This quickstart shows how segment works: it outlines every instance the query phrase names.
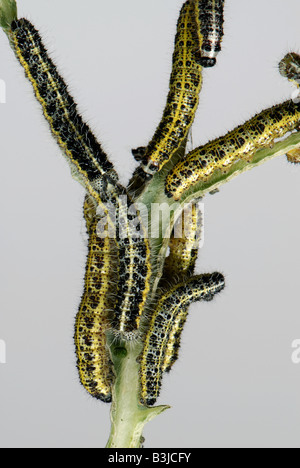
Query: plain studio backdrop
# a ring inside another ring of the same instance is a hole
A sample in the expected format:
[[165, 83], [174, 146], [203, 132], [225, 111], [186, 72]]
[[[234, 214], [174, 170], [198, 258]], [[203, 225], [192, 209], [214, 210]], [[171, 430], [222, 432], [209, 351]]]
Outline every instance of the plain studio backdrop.
[[[145, 447], [299, 447], [300, 403], [300, 365], [292, 362], [292, 342], [300, 337], [299, 285], [300, 275], [299, 211], [300, 189], [300, 167], [290, 165], [281, 157], [241, 176], [221, 188], [219, 193], [205, 198], [205, 239], [197, 265], [197, 273], [220, 270], [226, 277], [226, 290], [211, 303], [193, 305], [183, 334], [180, 357], [170, 374], [165, 377], [159, 402], [173, 407], [146, 426]], [[71, 178], [69, 168], [51, 135], [32, 90], [10, 48], [5, 34], [0, 30], [0, 78], [6, 82], [6, 104], [0, 104], [1, 146], [0, 339], [6, 343], [6, 364], [0, 364], [0, 447], [105, 447], [110, 429], [109, 406], [92, 399], [79, 384], [75, 362], [73, 335], [74, 320], [82, 292], [86, 253], [86, 238], [82, 212], [84, 190]], [[148, 143], [160, 119], [167, 94], [176, 24], [183, 0], [87, 0], [23, 0], [19, 6], [19, 15], [28, 17], [40, 31], [50, 52], [83, 114], [119, 171], [121, 181], [126, 184], [135, 165], [130, 149]], [[225, 35], [216, 67], [204, 71], [204, 83], [189, 145], [195, 147], [225, 133], [263, 109], [290, 98], [294, 88], [278, 73], [278, 63], [288, 51], [300, 51], [299, 19], [300, 0], [226, 0]]]

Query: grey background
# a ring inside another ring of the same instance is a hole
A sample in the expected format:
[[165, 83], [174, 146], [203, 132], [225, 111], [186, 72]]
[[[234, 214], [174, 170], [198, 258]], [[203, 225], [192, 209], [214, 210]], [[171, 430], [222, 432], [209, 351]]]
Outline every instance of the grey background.
[[[300, 168], [288, 164], [285, 158], [280, 158], [238, 178], [222, 188], [221, 193], [205, 198], [205, 241], [198, 263], [198, 272], [221, 270], [226, 276], [227, 288], [213, 303], [193, 305], [184, 334], [180, 358], [171, 374], [165, 378], [159, 403], [168, 403], [173, 407], [147, 426], [145, 432], [147, 447], [299, 447], [300, 397], [300, 365], [291, 364], [292, 341], [300, 337], [299, 289], [300, 267], [299, 227]], [[73, 323], [82, 291], [86, 246], [82, 216], [83, 189], [71, 179], [68, 167], [50, 134], [31, 89], [9, 47], [4, 33], [0, 32], [0, 77], [7, 83], [7, 103], [0, 105], [1, 133], [0, 210], [1, 214], [0, 271], [0, 336], [7, 344], [7, 364], [0, 364], [0, 447], [105, 447], [110, 426], [109, 406], [93, 400], [78, 383], [73, 342]], [[149, 141], [161, 116], [167, 92], [176, 23], [182, 0], [116, 0], [107, 2], [92, 0], [22, 0], [18, 14], [30, 18], [40, 31], [81, 110], [116, 165], [125, 184], [135, 165], [129, 149]], [[227, 0], [223, 50], [214, 69], [205, 71], [201, 101], [193, 129], [194, 147], [225, 133], [257, 112], [290, 97], [293, 87], [278, 74], [277, 64], [287, 51], [300, 49], [299, 18], [300, 0]]]

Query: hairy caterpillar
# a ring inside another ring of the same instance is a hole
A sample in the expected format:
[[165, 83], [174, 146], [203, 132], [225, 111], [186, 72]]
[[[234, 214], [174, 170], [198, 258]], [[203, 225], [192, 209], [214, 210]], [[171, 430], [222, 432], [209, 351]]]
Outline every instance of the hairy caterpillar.
[[108, 174], [117, 180], [117, 175], [102, 148], [89, 128], [78, 113], [76, 104], [68, 92], [66, 84], [58, 72], [55, 65], [49, 57], [38, 32], [28, 20], [23, 18], [12, 22], [9, 38], [16, 55], [33, 86], [35, 94], [43, 109], [44, 114], [49, 123], [52, 133], [67, 156], [68, 161], [72, 168], [80, 179], [87, 177], [89, 182], [98, 178], [100, 174]]
[[176, 165], [167, 177], [166, 182], [166, 194], [171, 197], [177, 200], [189, 189], [195, 184], [200, 181], [206, 181], [217, 170], [225, 172], [237, 161], [243, 159], [251, 161], [252, 155], [258, 150], [271, 145], [276, 138], [282, 137], [288, 132], [293, 130], [299, 126], [300, 114], [300, 104], [292, 101], [287, 101], [282, 104], [277, 105], [262, 112], [224, 136], [196, 149], [189, 153], [185, 159]]
[[169, 247], [170, 251], [169, 255], [165, 260], [163, 276], [168, 281], [172, 281], [173, 278], [179, 278], [193, 273], [195, 264], [197, 258], [199, 241], [201, 236], [202, 224], [202, 214], [197, 204], [198, 203], [192, 203], [187, 209], [183, 210], [182, 217], [178, 220], [178, 224], [183, 227], [181, 237], [175, 235], [177, 228], [175, 227], [169, 242]]
[[166, 368], [166, 360], [169, 361], [169, 356], [166, 356], [170, 334], [177, 319], [182, 309], [187, 307], [193, 302], [201, 300], [209, 301], [213, 299], [214, 295], [221, 291], [225, 284], [224, 277], [218, 272], [211, 274], [205, 274], [193, 277], [186, 282], [177, 285], [161, 297], [151, 318], [145, 338], [143, 351], [140, 356], [140, 400], [143, 405], [153, 405], [158, 397], [160, 390], [163, 370]]
[[195, 42], [196, 26], [194, 12], [195, 6], [193, 0], [188, 0], [182, 7], [177, 25], [177, 32], [175, 40], [175, 48], [173, 56], [173, 66], [170, 81], [170, 88], [165, 109], [160, 123], [156, 130], [152, 139], [146, 148], [141, 167], [147, 174], [152, 175], [163, 167], [184, 142], [186, 138], [190, 127], [194, 119], [199, 100], [199, 95], [202, 85], [202, 67], [195, 61]]
[[[113, 293], [116, 288], [116, 279], [114, 275], [117, 270], [117, 259], [115, 243], [109, 237], [101, 238], [97, 235], [97, 228], [98, 218], [94, 216], [92, 222], [90, 217], [85, 216], [89, 235], [89, 249], [86, 270], [84, 291], [75, 323], [75, 332], [74, 336], [77, 358], [77, 366], [81, 383], [92, 396], [105, 402], [111, 402], [111, 387], [114, 379], [113, 368], [106, 342], [106, 332], [110, 327], [109, 313], [112, 309], [115, 301]], [[86, 199], [85, 208], [85, 213], [91, 210]]]
[[[191, 216], [183, 218], [184, 235], [180, 238], [174, 237], [174, 232], [169, 243], [170, 253], [165, 262], [162, 280], [163, 284], [177, 279], [179, 283], [189, 278], [194, 272], [196, 260], [197, 261], [199, 240], [201, 236], [202, 224], [202, 214], [196, 203], [191, 203]], [[162, 368], [162, 372], [169, 372], [178, 358], [181, 336], [188, 313], [188, 306], [181, 308], [172, 326], [166, 348], [164, 363]]]
[[197, 31], [200, 55], [199, 60], [200, 65], [204, 67], [213, 67], [216, 63], [216, 56], [221, 50], [221, 43], [223, 36], [224, 8], [224, 0], [195, 0], [195, 17], [197, 25]]
[[[151, 272], [150, 249], [148, 235], [139, 212], [123, 186], [103, 175], [100, 190], [105, 196], [106, 205], [99, 204], [95, 206], [101, 219], [98, 223], [99, 230], [98, 235], [111, 238], [115, 242], [119, 260], [118, 281], [116, 292], [116, 300], [111, 320], [111, 327], [116, 336], [122, 339], [130, 340], [135, 338], [135, 332], [139, 329], [140, 318], [145, 305], [150, 288]], [[85, 201], [85, 213], [88, 230], [91, 225], [93, 217], [93, 203], [90, 199]], [[104, 227], [108, 225], [108, 229]]]
[[[101, 207], [112, 232], [116, 231], [115, 218], [120, 222], [115, 236], [120, 260], [120, 280], [118, 286], [118, 295], [113, 326], [125, 337], [132, 337], [131, 333], [138, 328], [140, 315], [145, 303], [151, 274], [150, 251], [145, 230], [137, 212], [135, 216], [139, 219], [139, 233], [128, 224], [128, 212], [132, 205], [124, 188], [117, 182], [118, 176], [106, 155], [92, 133], [77, 112], [76, 104], [68, 92], [65, 83], [58, 73], [43, 44], [40, 36], [32, 24], [25, 19], [14, 20], [8, 34], [15, 53], [33, 86], [37, 98], [42, 106], [44, 114], [50, 125], [51, 130], [65, 154], [77, 179], [82, 182], [99, 207]], [[115, 210], [115, 214], [111, 216], [108, 205], [112, 205]]]
[[299, 88], [300, 86], [300, 57], [298, 54], [294, 53], [289, 53], [283, 58], [279, 64], [279, 68], [280, 74], [284, 77], [285, 77]]
[[118, 247], [120, 263], [118, 290], [118, 294], [116, 306], [112, 322], [112, 326], [117, 335], [126, 339], [134, 339], [136, 330], [139, 328], [140, 320], [147, 298], [150, 287], [151, 273], [150, 248], [148, 239], [148, 235], [139, 212], [126, 194], [119, 204], [119, 216], [118, 227], [119, 233]]

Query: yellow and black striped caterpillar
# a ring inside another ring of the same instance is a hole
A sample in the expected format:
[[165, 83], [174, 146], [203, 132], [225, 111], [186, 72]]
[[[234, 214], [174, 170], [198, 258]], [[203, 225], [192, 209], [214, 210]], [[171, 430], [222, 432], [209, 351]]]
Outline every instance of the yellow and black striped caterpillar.
[[188, 190], [195, 184], [200, 181], [207, 181], [217, 169], [225, 173], [236, 161], [243, 160], [250, 161], [254, 153], [258, 150], [272, 145], [275, 139], [282, 137], [287, 133], [295, 129], [299, 126], [300, 116], [300, 104], [290, 100], [263, 111], [244, 124], [238, 127], [224, 136], [194, 150], [188, 154], [186, 158], [178, 163], [173, 169], [167, 177], [165, 189], [168, 196], [177, 200]]
[[150, 321], [144, 342], [144, 347], [140, 357], [140, 400], [143, 405], [153, 405], [159, 395], [163, 372], [170, 361], [170, 357], [168, 354], [168, 344], [174, 323], [175, 323], [182, 309], [187, 307], [193, 302], [201, 300], [210, 301], [219, 292], [225, 287], [225, 281], [223, 275], [217, 272], [212, 274], [205, 274], [193, 277], [187, 281], [177, 285], [163, 295], [158, 302]]
[[193, 273], [198, 253], [198, 247], [202, 232], [202, 214], [198, 206], [198, 204], [193, 202], [184, 209], [181, 216], [177, 222], [183, 235], [176, 234], [177, 230], [176, 225], [173, 231], [169, 243], [169, 247], [170, 251], [168, 256], [165, 261], [164, 266], [163, 277], [170, 283], [174, 280], [188, 276]]
[[196, 30], [199, 37], [199, 62], [202, 67], [213, 67], [216, 63], [216, 57], [221, 50], [221, 43], [223, 36], [224, 8], [224, 0], [195, 0], [195, 15], [197, 26], [198, 26]]
[[[112, 325], [124, 338], [132, 338], [132, 333], [138, 328], [140, 315], [145, 303], [151, 275], [150, 251], [145, 230], [138, 211], [135, 216], [138, 220], [138, 226], [133, 228], [130, 224], [129, 213], [133, 206], [125, 190], [118, 182], [118, 176], [111, 163], [88, 127], [82, 120], [73, 99], [69, 94], [66, 86], [52, 61], [49, 57], [39, 34], [31, 23], [27, 19], [13, 20], [9, 34], [10, 41], [19, 60], [33, 86], [37, 98], [42, 106], [44, 114], [50, 125], [51, 130], [64, 152], [76, 178], [81, 181], [98, 206], [102, 208], [109, 224], [116, 237], [120, 262], [119, 267], [119, 279], [115, 313]], [[114, 207], [114, 214], [110, 214], [109, 206]]]
[[84, 291], [78, 313], [76, 317], [74, 338], [76, 347], [77, 365], [80, 380], [85, 389], [94, 397], [105, 402], [111, 402], [111, 389], [114, 379], [113, 366], [107, 344], [106, 333], [110, 328], [110, 314], [114, 308], [117, 283], [118, 260], [115, 241], [108, 237], [102, 238], [97, 235], [97, 225], [98, 221], [94, 204], [90, 198], [86, 198], [84, 210], [89, 237], [88, 256], [85, 277]]
[[[178, 222], [183, 225], [183, 233], [182, 237], [174, 237], [174, 231], [170, 240], [169, 245], [170, 252], [165, 261], [161, 283], [167, 285], [173, 282], [183, 282], [190, 278], [194, 271], [198, 253], [199, 241], [201, 237], [202, 229], [202, 214], [197, 204], [192, 203], [189, 208], [188, 216], [185, 216], [186, 211], [184, 209], [184, 219]], [[182, 332], [188, 315], [188, 306], [181, 308], [172, 326], [166, 348], [164, 364], [161, 372], [169, 372], [178, 358]]]
[[163, 167], [184, 142], [194, 118], [198, 105], [199, 99], [199, 95], [202, 85], [202, 68], [196, 60], [195, 53], [197, 41], [196, 36], [196, 26], [194, 10], [195, 5], [193, 0], [186, 1], [181, 10], [177, 26], [177, 32], [175, 40], [175, 48], [173, 56], [173, 67], [170, 80], [170, 88], [165, 109], [160, 123], [156, 130], [152, 139], [142, 154], [137, 153], [136, 155], [143, 160], [141, 167], [147, 174], [152, 175]]
[[79, 178], [87, 176], [89, 181], [95, 180], [102, 174], [108, 174], [113, 178], [117, 179], [117, 175], [102, 148], [88, 126], [82, 119], [77, 110], [76, 104], [70, 95], [66, 85], [53, 62], [49, 57], [38, 32], [26, 18], [12, 21], [9, 38], [17, 57], [24, 69], [26, 74], [33, 86], [35, 94], [42, 106], [44, 114], [49, 123], [52, 132], [61, 147], [68, 155], [68, 162]]

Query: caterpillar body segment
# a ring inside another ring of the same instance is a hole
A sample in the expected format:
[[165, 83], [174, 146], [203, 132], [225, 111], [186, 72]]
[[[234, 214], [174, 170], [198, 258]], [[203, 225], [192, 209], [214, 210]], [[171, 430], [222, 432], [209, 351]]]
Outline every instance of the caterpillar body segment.
[[169, 244], [170, 251], [168, 256], [165, 261], [163, 277], [170, 283], [175, 279], [184, 277], [193, 274], [196, 260], [198, 255], [198, 248], [202, 230], [202, 214], [197, 204], [198, 203], [193, 203], [183, 210], [182, 217], [177, 221], [178, 225], [182, 226], [182, 236], [180, 236], [175, 225]]
[[194, 11], [195, 5], [193, 0], [188, 0], [184, 4], [181, 10], [177, 26], [177, 32], [175, 40], [175, 48], [173, 56], [173, 64], [166, 106], [163, 113], [162, 119], [152, 139], [146, 148], [145, 153], [141, 156], [143, 160], [141, 167], [147, 174], [151, 176], [161, 169], [171, 158], [174, 153], [184, 144], [189, 130], [194, 119], [199, 100], [199, 95], [202, 85], [202, 68], [195, 58], [195, 49], [196, 45], [195, 41], [196, 27]]
[[168, 196], [173, 198], [178, 201], [183, 193], [190, 189], [196, 183], [202, 181], [207, 181], [217, 169], [225, 174], [237, 161], [242, 160], [251, 161], [253, 155], [257, 150], [272, 146], [275, 139], [282, 137], [299, 126], [300, 116], [300, 104], [291, 100], [275, 106], [263, 111], [244, 124], [238, 127], [224, 136], [194, 150], [187, 155], [186, 159], [178, 163], [173, 169], [167, 177], [165, 189]]
[[[140, 357], [140, 400], [142, 404], [150, 406], [155, 403], [160, 391], [163, 372], [165, 371], [172, 361], [172, 357], [176, 356], [176, 350], [171, 349], [171, 356], [169, 355], [170, 351], [169, 341], [171, 336], [172, 344], [177, 342], [171, 334], [174, 324], [178, 319], [182, 308], [186, 308], [193, 302], [201, 300], [207, 301], [212, 299], [215, 295], [223, 289], [225, 284], [223, 276], [219, 273], [213, 273], [196, 276], [183, 283], [178, 284], [169, 291], [162, 295], [150, 320], [147, 332], [144, 341], [144, 347]], [[181, 321], [182, 327], [185, 320], [182, 316]], [[180, 323], [177, 327], [179, 331]]]
[[44, 115], [48, 122], [52, 133], [62, 149], [75, 177], [88, 187], [91, 181], [97, 179], [100, 175], [109, 174], [111, 178], [117, 180], [118, 176], [107, 156], [91, 131], [78, 112], [76, 103], [69, 93], [66, 84], [58, 72], [56, 66], [50, 58], [38, 32], [32, 24], [26, 19], [23, 18], [12, 22], [8, 35], [12, 47], [17, 57], [33, 87], [37, 99], [41, 104]]
[[75, 332], [74, 336], [77, 359], [77, 366], [81, 383], [92, 396], [105, 402], [111, 402], [111, 388], [114, 379], [113, 368], [106, 342], [106, 333], [110, 328], [110, 314], [114, 307], [117, 282], [118, 260], [115, 240], [108, 238], [100, 238], [97, 234], [97, 224], [98, 220], [95, 216], [93, 220], [89, 225], [89, 243], [85, 279], [84, 291], [75, 323]]
[[122, 339], [129, 340], [135, 339], [137, 331], [139, 327], [141, 315], [145, 306], [150, 288], [152, 270], [150, 248], [148, 237], [148, 233], [144, 225], [141, 215], [126, 193], [123, 197], [119, 197], [118, 204], [117, 239], [118, 237], [118, 249], [120, 261], [120, 266], [118, 288], [118, 296], [112, 324], [113, 332]]
[[[188, 216], [184, 210], [183, 220], [179, 220], [183, 227], [183, 237], [175, 237], [176, 229], [175, 227], [169, 244], [170, 252], [165, 262], [162, 279], [163, 284], [169, 284], [186, 281], [194, 273], [198, 252], [199, 240], [201, 236], [202, 226], [202, 214], [197, 204], [192, 203], [188, 210]], [[183, 306], [179, 312], [171, 328], [168, 342], [166, 348], [166, 353], [162, 372], [169, 372], [178, 358], [182, 332], [187, 318], [189, 306]]]
[[[98, 222], [98, 235], [114, 238], [116, 243], [119, 260], [119, 266], [116, 302], [111, 324], [112, 332], [121, 339], [130, 340], [135, 338], [150, 287], [152, 269], [150, 255], [150, 249], [147, 230], [144, 225], [140, 212], [132, 201], [124, 187], [107, 176], [102, 176], [97, 187], [98, 192], [104, 193], [104, 205], [97, 204], [97, 212], [101, 214], [101, 222]], [[88, 218], [87, 224], [89, 224], [90, 205], [86, 203], [85, 210], [86, 218]]]
[[195, 0], [195, 20], [197, 25], [198, 47], [197, 51], [199, 55], [198, 61], [202, 67], [213, 67], [216, 63], [216, 58], [221, 49], [221, 42], [223, 37], [224, 9], [224, 0]]

